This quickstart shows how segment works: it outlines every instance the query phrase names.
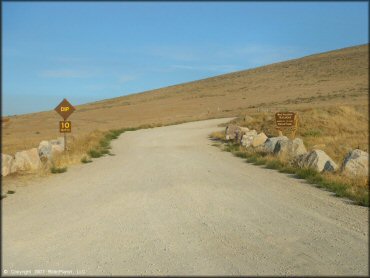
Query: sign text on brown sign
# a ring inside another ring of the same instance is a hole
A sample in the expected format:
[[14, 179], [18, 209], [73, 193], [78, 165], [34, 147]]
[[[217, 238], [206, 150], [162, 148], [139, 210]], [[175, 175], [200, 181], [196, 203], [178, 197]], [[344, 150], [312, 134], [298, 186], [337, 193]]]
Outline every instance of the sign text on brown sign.
[[296, 113], [292, 112], [278, 112], [275, 114], [276, 126], [279, 128], [289, 127], [296, 126], [297, 122], [297, 120]]
[[69, 100], [64, 99], [63, 100], [55, 109], [56, 112], [63, 117], [64, 121], [65, 120], [75, 111], [75, 108], [67, 101]]
[[71, 131], [71, 121], [60, 121], [59, 124], [60, 133], [70, 133]]

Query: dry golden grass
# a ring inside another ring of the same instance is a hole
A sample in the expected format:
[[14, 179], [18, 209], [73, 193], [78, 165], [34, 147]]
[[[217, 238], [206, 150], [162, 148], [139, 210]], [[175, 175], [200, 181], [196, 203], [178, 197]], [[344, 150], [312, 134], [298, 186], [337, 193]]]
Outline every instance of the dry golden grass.
[[[299, 124], [296, 136], [302, 138], [308, 150], [315, 149], [320, 149], [326, 152], [336, 163], [341, 164], [345, 156], [350, 150], [358, 148], [368, 152], [369, 133], [368, 126], [369, 122], [368, 113], [368, 107], [366, 103], [365, 105], [348, 106], [333, 106], [318, 108], [308, 108], [293, 110], [299, 114]], [[274, 112], [255, 112], [248, 115], [247, 119], [240, 117], [232, 121], [232, 122], [241, 126], [246, 126], [251, 129], [255, 129], [259, 132], [263, 131], [268, 136], [278, 136], [275, 124]], [[282, 132], [289, 137], [292, 133], [288, 132]]]
[[[368, 113], [368, 107], [365, 103], [364, 105], [348, 106], [331, 106], [324, 108], [306, 108], [297, 110], [299, 117], [299, 125], [296, 137], [302, 138], [306, 146], [307, 150], [320, 149], [326, 152], [337, 164], [340, 167], [346, 155], [350, 150], [358, 148], [368, 152], [369, 134], [368, 126], [369, 122]], [[346, 188], [346, 194], [353, 199], [358, 200], [368, 198], [368, 177], [349, 177], [341, 174], [339, 170], [333, 173], [326, 173], [322, 175], [329, 187], [331, 186], [335, 189], [339, 184]], [[260, 112], [251, 113], [246, 117], [241, 116], [231, 122], [238, 125], [247, 127], [251, 129], [255, 129], [259, 132], [263, 131], [269, 136], [278, 136], [278, 131], [276, 130], [274, 113]], [[286, 162], [279, 159], [273, 156], [263, 156], [263, 160], [281, 165], [286, 166]], [[253, 153], [253, 150], [244, 150], [241, 147], [238, 151], [247, 153], [250, 156], [256, 156], [255, 160], [261, 159], [259, 153]], [[291, 132], [285, 132], [284, 134], [291, 138]], [[360, 201], [366, 204], [367, 201]]]
[[[295, 167], [289, 161], [285, 161], [269, 154], [268, 155], [252, 148], [245, 148], [229, 142], [223, 145], [217, 145], [223, 149], [232, 153], [238, 157], [245, 158], [250, 163], [257, 165], [263, 165], [269, 169], [274, 169], [284, 173], [292, 174], [297, 178], [306, 179], [308, 183], [314, 184], [315, 186], [320, 187], [335, 193], [338, 197], [346, 197], [352, 200], [357, 204], [365, 206], [369, 206], [369, 198], [368, 177], [349, 177], [341, 174], [339, 170], [335, 172], [325, 173], [319, 173], [311, 169], [302, 169]], [[214, 134], [217, 136], [212, 139], [217, 140], [219, 134]], [[209, 135], [212, 137], [213, 134]]]
[[210, 135], [210, 137], [211, 139], [220, 140], [220, 141], [225, 140], [225, 133], [220, 131], [215, 131], [217, 132], [212, 132]]
[[8, 126], [9, 126], [10, 122], [10, 118], [6, 117], [2, 117], [2, 128], [4, 128]]
[[88, 150], [95, 149], [99, 146], [99, 142], [103, 139], [106, 133], [98, 130], [92, 132], [79, 137], [69, 136], [68, 139], [68, 151], [66, 152], [55, 154], [52, 161], [43, 163], [41, 168], [37, 170], [29, 171], [25, 171], [17, 172], [9, 176], [5, 177], [5, 181], [17, 179], [18, 182], [39, 177], [44, 177], [49, 175], [55, 170], [61, 170], [65, 168], [65, 170], [71, 165], [80, 164], [83, 157], [89, 158], [88, 154]]
[[[77, 110], [69, 118], [73, 123], [73, 134], [77, 137], [85, 135], [97, 129], [104, 131], [126, 127], [139, 126], [144, 124], [155, 125], [160, 124], [164, 125], [175, 122], [235, 116], [253, 112], [257, 110], [286, 109], [297, 111], [307, 108], [315, 108], [319, 109], [344, 105], [353, 106], [368, 103], [368, 45], [363, 45], [310, 56], [253, 69], [218, 76], [206, 79], [117, 98], [104, 100], [88, 104], [76, 106]], [[41, 140], [53, 139], [59, 136], [58, 123], [60, 118], [51, 106], [51, 111], [9, 117], [10, 121], [3, 129], [2, 147], [4, 153], [14, 154], [16, 151], [36, 147]], [[304, 116], [303, 121], [308, 118]]]
[[57, 168], [63, 168], [72, 165], [81, 163], [81, 158], [86, 157], [89, 150], [94, 149], [98, 146], [100, 141], [104, 138], [105, 133], [101, 131], [97, 130], [85, 135], [81, 136], [73, 139], [68, 145], [68, 151], [59, 154], [55, 156], [53, 162], [53, 166]]

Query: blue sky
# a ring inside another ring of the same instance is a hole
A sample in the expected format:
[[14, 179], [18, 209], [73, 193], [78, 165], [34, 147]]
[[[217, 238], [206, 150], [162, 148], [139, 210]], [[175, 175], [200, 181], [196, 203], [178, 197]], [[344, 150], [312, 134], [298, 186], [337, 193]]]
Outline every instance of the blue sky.
[[368, 2], [275, 2], [230, 2], [166, 2], [112, 2], [108, 3], [100, 2], [32, 2], [3, 2], [3, 33], [2, 62], [3, 75], [2, 94], [4, 115], [20, 114], [53, 109], [64, 97], [74, 105], [120, 96], [246, 69], [320, 52], [356, 45], [368, 43]]

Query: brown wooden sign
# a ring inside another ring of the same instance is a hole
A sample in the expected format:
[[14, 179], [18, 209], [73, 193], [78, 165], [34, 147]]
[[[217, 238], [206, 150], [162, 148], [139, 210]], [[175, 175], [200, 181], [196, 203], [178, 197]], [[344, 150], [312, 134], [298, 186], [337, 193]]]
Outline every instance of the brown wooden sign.
[[277, 112], [275, 115], [276, 124], [276, 128], [279, 132], [279, 136], [283, 136], [282, 130], [291, 130], [291, 134], [292, 138], [295, 138], [295, 136], [298, 126], [298, 117], [297, 113], [293, 112]]
[[275, 115], [276, 125], [278, 128], [291, 127], [295, 126], [297, 121], [296, 113], [292, 112], [277, 112]]
[[71, 131], [71, 121], [60, 121], [59, 123], [59, 127], [60, 133], [70, 133]]
[[63, 117], [64, 121], [65, 120], [76, 110], [68, 101], [69, 100], [64, 99], [63, 100], [55, 109], [56, 112]]

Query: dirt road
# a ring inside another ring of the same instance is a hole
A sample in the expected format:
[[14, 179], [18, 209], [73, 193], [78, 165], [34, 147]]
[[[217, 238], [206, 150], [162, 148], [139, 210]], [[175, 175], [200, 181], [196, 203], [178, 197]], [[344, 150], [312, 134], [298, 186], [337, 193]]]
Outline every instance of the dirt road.
[[333, 197], [330, 193], [313, 187], [301, 181], [275, 171], [248, 164], [226, 152], [221, 151], [206, 137], [209, 133], [218, 129], [217, 125], [226, 119], [197, 122], [125, 133], [112, 143], [114, 155], [96, 159], [93, 163], [70, 167], [66, 173], [51, 176], [16, 188], [16, 193], [2, 200], [2, 266], [3, 275], [25, 271], [35, 274], [35, 270], [45, 271], [44, 274], [136, 275], [310, 275], [368, 275], [368, 209], [350, 204], [345, 200]]

